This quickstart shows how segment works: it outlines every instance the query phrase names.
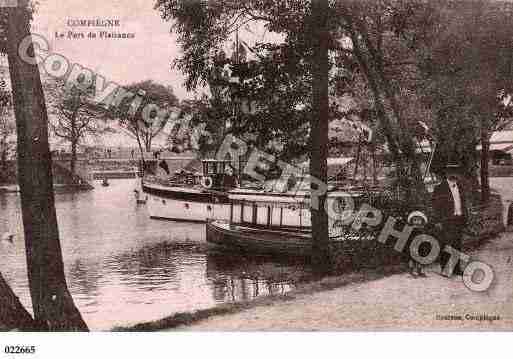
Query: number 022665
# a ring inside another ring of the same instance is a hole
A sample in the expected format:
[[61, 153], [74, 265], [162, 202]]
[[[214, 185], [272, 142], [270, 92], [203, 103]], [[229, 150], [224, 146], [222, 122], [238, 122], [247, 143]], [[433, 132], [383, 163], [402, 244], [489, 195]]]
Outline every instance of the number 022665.
[[7, 354], [33, 354], [37, 351], [35, 346], [15, 345], [8, 345], [4, 347], [4, 353]]

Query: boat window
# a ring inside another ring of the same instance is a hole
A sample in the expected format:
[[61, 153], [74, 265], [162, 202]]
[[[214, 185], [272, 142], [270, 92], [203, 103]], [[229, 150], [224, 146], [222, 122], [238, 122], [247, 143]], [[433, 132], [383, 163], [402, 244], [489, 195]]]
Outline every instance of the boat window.
[[210, 164], [209, 162], [209, 174], [216, 174], [216, 164], [215, 162], [211, 162]]
[[217, 168], [217, 173], [221, 174], [224, 173], [225, 163], [223, 162], [218, 162], [217, 165], [218, 165]]

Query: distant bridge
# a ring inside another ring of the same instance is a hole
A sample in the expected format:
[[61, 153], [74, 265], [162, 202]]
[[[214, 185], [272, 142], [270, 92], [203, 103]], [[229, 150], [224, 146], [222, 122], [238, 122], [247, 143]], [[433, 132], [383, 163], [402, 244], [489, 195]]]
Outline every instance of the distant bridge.
[[[71, 160], [69, 154], [64, 155], [54, 154], [52, 158], [52, 171], [54, 184], [60, 185], [80, 187], [82, 189], [92, 189], [91, 181], [107, 178], [109, 179], [134, 178], [141, 175], [140, 158], [84, 158], [79, 156], [75, 164], [75, 175], [72, 175], [70, 169]], [[194, 157], [162, 156], [158, 160], [167, 160], [170, 171], [174, 171], [184, 167], [194, 159]], [[15, 160], [8, 161], [9, 168], [17, 174], [17, 164]], [[148, 161], [157, 161], [153, 156], [145, 159]]]

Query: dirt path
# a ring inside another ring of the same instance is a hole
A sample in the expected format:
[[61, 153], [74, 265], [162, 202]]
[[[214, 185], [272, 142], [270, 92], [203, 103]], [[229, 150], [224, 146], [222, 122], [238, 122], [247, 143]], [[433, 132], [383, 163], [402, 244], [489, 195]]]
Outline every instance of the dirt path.
[[[218, 330], [229, 331], [247, 331], [262, 330], [266, 331], [287, 330], [460, 330], [513, 330], [513, 233], [507, 233], [485, 245], [477, 251], [471, 253], [472, 257], [493, 265], [495, 273], [495, 282], [488, 291], [479, 293], [470, 291], [459, 278], [448, 279], [435, 273], [440, 267], [432, 267], [427, 278], [414, 279], [408, 274], [400, 274], [369, 282], [353, 284], [337, 289], [311, 294], [299, 294], [287, 301], [277, 301], [271, 305], [252, 308], [238, 313], [212, 317], [194, 325], [186, 327], [179, 327], [178, 330], [208, 331]], [[478, 320], [465, 318], [469, 315], [475, 316], [484, 314], [491, 316], [500, 316], [498, 320]], [[462, 318], [449, 320], [436, 317], [450, 315]]]

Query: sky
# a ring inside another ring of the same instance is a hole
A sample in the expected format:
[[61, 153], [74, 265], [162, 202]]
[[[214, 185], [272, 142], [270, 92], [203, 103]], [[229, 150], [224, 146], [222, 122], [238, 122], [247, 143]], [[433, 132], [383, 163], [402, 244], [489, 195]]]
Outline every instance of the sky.
[[[71, 62], [91, 69], [97, 74], [103, 75], [106, 80], [115, 82], [123, 86], [135, 82], [151, 79], [164, 85], [172, 87], [175, 95], [180, 99], [193, 98], [195, 93], [188, 93], [184, 85], [185, 77], [180, 71], [172, 68], [171, 64], [180, 54], [176, 38], [171, 32], [171, 23], [163, 21], [158, 11], [153, 9], [154, 0], [39, 0], [39, 4], [32, 23], [32, 33], [45, 37], [50, 45], [50, 52], [62, 54]], [[124, 33], [135, 33], [135, 39], [92, 39], [88, 38], [80, 39], [56, 38], [55, 33], [59, 32], [67, 35], [69, 31], [85, 33], [104, 31]], [[69, 26], [69, 21], [78, 20], [95, 20], [98, 19], [110, 19], [119, 20], [120, 27], [79, 27]], [[101, 142], [108, 146], [135, 146], [135, 141], [121, 133], [104, 136]]]
[[[176, 39], [170, 31], [171, 23], [161, 19], [159, 12], [153, 9], [154, 1], [150, 0], [39, 0], [39, 5], [32, 26], [32, 32], [44, 36], [50, 43], [51, 51], [59, 53], [67, 57], [71, 62], [75, 62], [94, 70], [109, 80], [123, 85], [147, 79], [152, 79], [163, 84], [172, 86], [176, 96], [181, 99], [194, 97], [194, 94], [188, 93], [183, 85], [184, 77], [179, 71], [171, 68], [172, 61], [179, 56], [179, 49], [176, 43]], [[131, 39], [66, 39], [56, 39], [55, 32], [67, 33], [71, 31], [88, 33], [90, 31], [105, 31], [135, 33], [135, 38]], [[118, 19], [121, 26], [113, 28], [93, 27], [69, 27], [67, 21], [81, 19], [92, 20], [97, 19]]]
[[[179, 70], [172, 68], [171, 63], [180, 56], [180, 50], [175, 35], [171, 33], [171, 22], [164, 21], [157, 10], [153, 10], [155, 0], [39, 0], [39, 4], [32, 23], [32, 33], [45, 37], [50, 45], [50, 53], [58, 53], [65, 56], [70, 63], [77, 63], [92, 70], [97, 74], [104, 76], [107, 81], [112, 81], [124, 85], [149, 79], [173, 88], [174, 94], [181, 100], [195, 97], [194, 92], [187, 92], [184, 85], [185, 77]], [[250, 29], [241, 29], [241, 39], [252, 45], [257, 41], [280, 41], [280, 37], [275, 34], [268, 33], [262, 25], [256, 24]], [[78, 20], [119, 20], [120, 27], [99, 27], [71, 26], [70, 22]], [[91, 31], [96, 32], [105, 31], [123, 33], [136, 33], [133, 39], [91, 39], [86, 36]], [[121, 134], [108, 135], [103, 141], [104, 145], [117, 146], [134, 145], [135, 141]], [[84, 33], [85, 38], [67, 38], [69, 32]], [[56, 38], [56, 32], [65, 34], [65, 38]]]

